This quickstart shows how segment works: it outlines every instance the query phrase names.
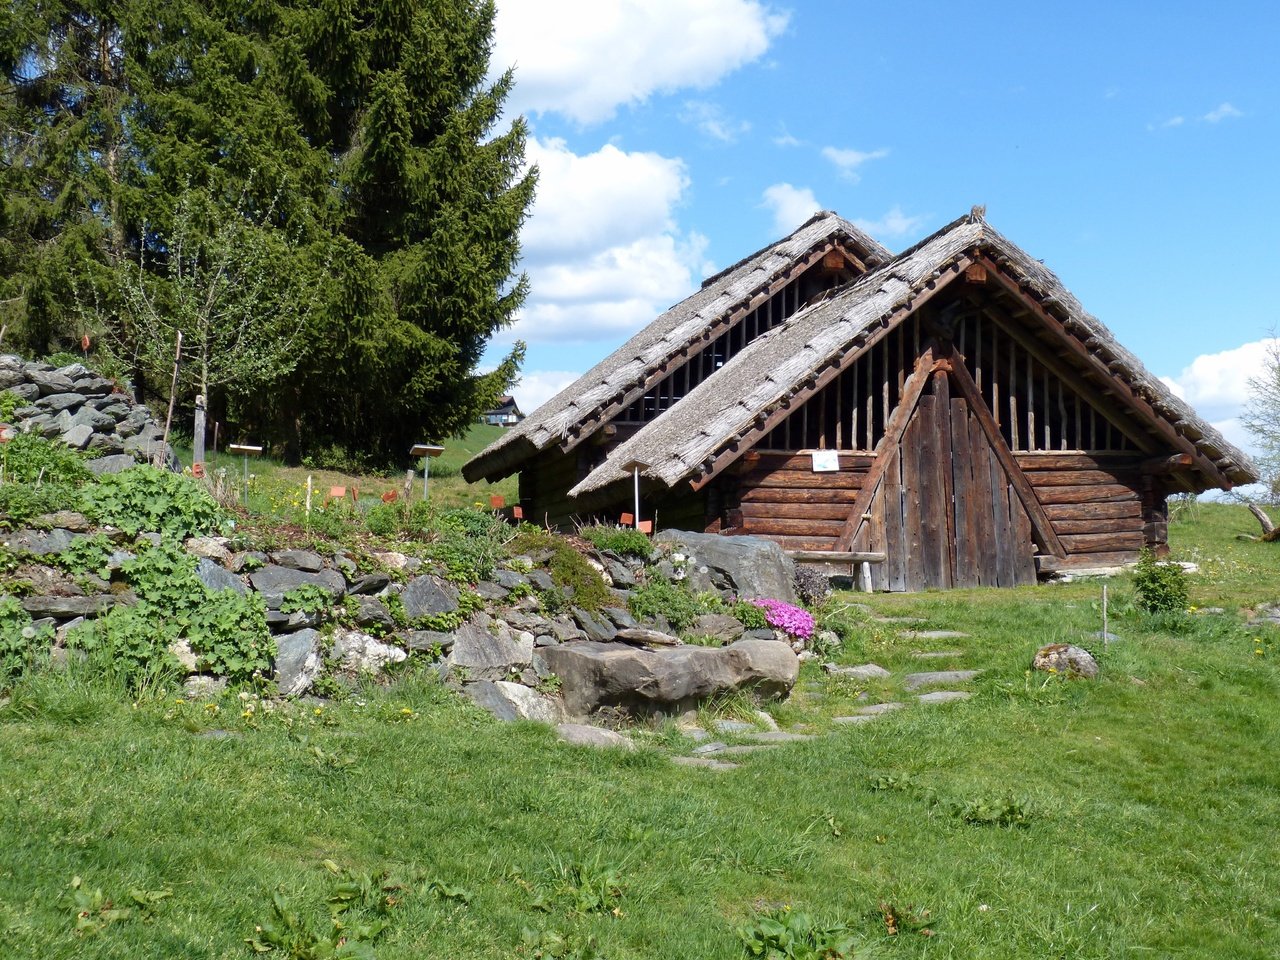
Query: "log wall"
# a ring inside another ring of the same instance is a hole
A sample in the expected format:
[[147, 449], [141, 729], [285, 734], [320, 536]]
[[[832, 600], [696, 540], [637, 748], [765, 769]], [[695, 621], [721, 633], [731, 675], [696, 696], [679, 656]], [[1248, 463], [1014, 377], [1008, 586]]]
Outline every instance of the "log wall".
[[767, 536], [787, 549], [833, 550], [874, 459], [867, 454], [839, 452], [839, 472], [814, 473], [811, 454], [761, 451], [743, 465], [736, 478], [736, 488], [725, 492], [726, 526], [736, 533]]
[[1152, 505], [1144, 503], [1144, 488], [1149, 485], [1140, 473], [1141, 456], [1075, 454], [1028, 453], [1016, 455], [1016, 459], [1067, 553], [1061, 568], [1104, 566], [1134, 561], [1146, 542], [1144, 531]]

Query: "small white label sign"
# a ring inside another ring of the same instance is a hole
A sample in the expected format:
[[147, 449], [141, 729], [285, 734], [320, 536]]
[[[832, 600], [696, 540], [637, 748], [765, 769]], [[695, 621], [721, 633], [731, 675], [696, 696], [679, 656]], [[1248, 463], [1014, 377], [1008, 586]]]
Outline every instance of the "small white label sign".
[[812, 466], [813, 472], [839, 472], [839, 459], [838, 452], [833, 450], [812, 451]]

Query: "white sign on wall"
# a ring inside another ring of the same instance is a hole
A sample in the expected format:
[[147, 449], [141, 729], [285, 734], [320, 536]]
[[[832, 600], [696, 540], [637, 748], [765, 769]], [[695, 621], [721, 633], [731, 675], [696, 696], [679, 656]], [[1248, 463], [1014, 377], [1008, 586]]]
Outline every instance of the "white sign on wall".
[[812, 451], [812, 466], [813, 472], [839, 472], [839, 459], [838, 452], [833, 450]]

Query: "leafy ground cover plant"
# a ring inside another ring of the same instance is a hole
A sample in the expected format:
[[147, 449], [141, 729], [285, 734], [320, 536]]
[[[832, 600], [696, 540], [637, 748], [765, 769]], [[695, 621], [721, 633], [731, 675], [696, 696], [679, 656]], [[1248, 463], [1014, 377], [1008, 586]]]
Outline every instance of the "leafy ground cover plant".
[[144, 465], [139, 465], [119, 473], [104, 475], [85, 489], [84, 508], [87, 515], [98, 523], [114, 526], [133, 536], [146, 530], [178, 539], [222, 531], [228, 519], [206, 490], [192, 478]]
[[653, 553], [652, 543], [647, 534], [635, 529], [602, 524], [593, 524], [578, 528], [578, 534], [593, 544], [598, 550], [610, 552], [625, 557], [633, 557], [647, 561]]
[[7, 443], [0, 445], [0, 461], [3, 465], [6, 483], [34, 484], [38, 483], [59, 486], [76, 487], [90, 480], [93, 476], [85, 465], [84, 459], [78, 452], [63, 444], [50, 441], [36, 434], [19, 434]]
[[1186, 612], [1189, 604], [1189, 589], [1185, 572], [1177, 563], [1158, 560], [1151, 550], [1143, 550], [1133, 576], [1136, 603], [1146, 612], [1164, 614]]

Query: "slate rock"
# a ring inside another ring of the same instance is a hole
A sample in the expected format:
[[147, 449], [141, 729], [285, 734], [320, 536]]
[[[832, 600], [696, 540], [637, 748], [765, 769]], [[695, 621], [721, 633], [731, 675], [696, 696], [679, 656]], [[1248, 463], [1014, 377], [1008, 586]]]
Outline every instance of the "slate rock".
[[762, 597], [776, 599], [792, 604], [798, 603], [794, 587], [794, 563], [775, 542], [754, 536], [724, 536], [666, 529], [654, 537], [654, 542], [668, 545], [688, 555], [690, 567], [707, 566], [713, 585], [718, 589], [746, 598]]
[[290, 549], [273, 553], [270, 559], [279, 566], [301, 571], [314, 573], [324, 569], [324, 561], [319, 555], [311, 551]]
[[88, 519], [81, 513], [68, 510], [62, 510], [42, 516], [40, 521], [52, 528], [58, 528], [75, 533], [84, 533], [89, 531], [92, 526]]
[[903, 688], [908, 691], [913, 691], [922, 687], [943, 684], [968, 682], [978, 676], [983, 671], [977, 670], [958, 670], [954, 671], [942, 671], [915, 673], [909, 674], [904, 678]]
[[38, 402], [38, 406], [45, 411], [54, 414], [67, 410], [73, 410], [83, 405], [85, 401], [84, 396], [77, 392], [67, 392], [65, 393], [57, 393], [42, 397]]
[[433, 576], [423, 575], [410, 580], [405, 586], [400, 595], [406, 615], [411, 621], [422, 617], [451, 612], [458, 609], [458, 592], [452, 585]]
[[499, 569], [494, 572], [493, 580], [500, 586], [509, 591], [521, 587], [528, 586], [529, 581], [522, 575], [515, 571], [504, 569]]
[[115, 474], [122, 472], [137, 465], [137, 461], [130, 455], [121, 453], [89, 460], [86, 465], [89, 470], [96, 475]]
[[67, 620], [77, 617], [90, 617], [106, 611], [116, 604], [116, 597], [109, 594], [90, 596], [31, 596], [23, 598], [20, 602], [24, 610], [34, 618], [41, 617], [49, 617], [59, 620]]
[[265, 553], [254, 551], [247, 551], [233, 554], [230, 564], [230, 568], [233, 572], [240, 573], [245, 572], [246, 568], [250, 566], [262, 567], [266, 565], [269, 559]]
[[884, 702], [870, 705], [856, 709], [854, 713], [860, 716], [876, 716], [904, 708], [904, 704], [897, 702]]
[[597, 749], [614, 749], [635, 750], [635, 744], [626, 736], [607, 729], [583, 724], [561, 723], [555, 728], [560, 741], [573, 745], [589, 747]]
[[515, 630], [526, 630], [535, 634], [546, 633], [550, 630], [549, 622], [541, 616], [533, 612], [508, 609], [502, 612], [501, 618]]
[[602, 615], [607, 617], [618, 629], [633, 628], [639, 626], [636, 620], [625, 607], [603, 607], [600, 611]]
[[25, 529], [16, 531], [4, 537], [4, 544], [13, 552], [23, 552], [38, 556], [63, 553], [75, 540], [81, 539], [81, 535], [72, 533], [62, 529], [54, 529], [47, 531], [38, 531]]
[[531, 666], [534, 648], [533, 634], [513, 631], [504, 623], [481, 613], [465, 623], [454, 632], [454, 642], [447, 659], [449, 673], [469, 681], [488, 680], [503, 680]]
[[674, 647], [683, 645], [683, 641], [672, 635], [658, 630], [642, 627], [628, 627], [620, 629], [617, 633], [616, 639], [624, 642], [646, 646]]
[[33, 383], [27, 382], [23, 382], [14, 384], [8, 387], [8, 391], [17, 395], [21, 400], [28, 401], [36, 400], [40, 395], [39, 387]]
[[570, 642], [585, 639], [585, 634], [572, 619], [565, 615], [560, 615], [553, 618], [550, 623], [551, 631], [560, 642]]
[[537, 656], [562, 680], [561, 692], [570, 716], [586, 716], [603, 707], [619, 707], [638, 714], [669, 713], [695, 708], [702, 701], [744, 690], [766, 697], [784, 697], [796, 683], [800, 661], [788, 645], [774, 641], [742, 640], [725, 647], [715, 648], [687, 645], [672, 648], [644, 649], [615, 643], [579, 642], [539, 648]]
[[249, 574], [250, 581], [254, 589], [262, 595], [269, 608], [278, 609], [284, 595], [300, 586], [307, 585], [314, 585], [327, 591], [335, 601], [341, 599], [345, 592], [345, 580], [340, 574], [330, 569], [312, 573], [274, 565], [268, 565]]
[[731, 643], [742, 636], [745, 629], [742, 623], [732, 616], [725, 614], [709, 613], [698, 616], [687, 632], [693, 635], [712, 637], [726, 643]]
[[378, 593], [387, 587], [391, 581], [388, 574], [381, 572], [373, 572], [356, 576], [349, 589], [349, 593], [362, 595]]
[[206, 588], [214, 592], [225, 590], [232, 590], [241, 595], [246, 595], [248, 591], [241, 577], [232, 573], [220, 565], [205, 557], [200, 557], [197, 563], [196, 572], [197, 576]]
[[464, 694], [475, 703], [503, 722], [512, 722], [518, 720], [528, 720], [551, 724], [560, 723], [564, 719], [562, 706], [553, 698], [540, 694], [524, 685], [507, 681], [483, 681], [466, 684], [463, 689]]
[[116, 419], [93, 408], [85, 406], [75, 412], [71, 419], [73, 426], [86, 426], [98, 434], [109, 434], [115, 431]]
[[962, 701], [970, 698], [972, 694], [968, 692], [958, 691], [935, 691], [929, 693], [918, 695], [917, 700], [922, 703], [929, 704], [946, 703]]
[[1070, 644], [1056, 643], [1045, 646], [1038, 651], [1032, 661], [1032, 670], [1054, 673], [1072, 678], [1095, 679], [1099, 674], [1099, 666], [1095, 658], [1085, 649]]
[[313, 629], [306, 629], [293, 633], [277, 637], [277, 652], [275, 662], [275, 679], [280, 696], [297, 697], [306, 693], [319, 675], [322, 667], [322, 661], [319, 651], [319, 633]]
[[219, 562], [229, 561], [231, 557], [231, 551], [227, 548], [228, 539], [219, 537], [192, 537], [185, 540], [184, 547], [186, 552], [198, 557], [205, 558]]
[[507, 595], [509, 591], [498, 584], [493, 582], [481, 581], [474, 585], [474, 592], [486, 601], [497, 602], [503, 600]]
[[357, 625], [365, 627], [379, 626], [389, 629], [394, 626], [394, 622], [385, 603], [375, 597], [364, 595], [355, 596], [355, 610], [354, 619]]
[[455, 640], [455, 634], [450, 632], [423, 630], [407, 631], [400, 635], [408, 649], [415, 652], [423, 652], [430, 653], [438, 649], [443, 653], [447, 653], [453, 647]]
[[574, 619], [582, 629], [584, 633], [589, 640], [600, 642], [607, 642], [614, 639], [617, 635], [617, 630], [607, 618], [595, 616], [587, 611], [577, 607], [572, 607], [572, 612]]
[[40, 396], [47, 396], [57, 394], [73, 393], [75, 388], [73, 381], [68, 377], [53, 370], [41, 370], [32, 365], [27, 367], [27, 379], [37, 387]]
[[833, 676], [846, 677], [858, 680], [867, 680], [887, 678], [891, 676], [891, 672], [884, 668], [872, 663], [855, 666], [844, 666], [831, 663], [827, 663], [822, 667], [826, 673]]
[[353, 630], [337, 629], [333, 635], [332, 656], [338, 660], [339, 669], [349, 673], [380, 673], [390, 665], [403, 662], [407, 657], [406, 651], [399, 647], [382, 642], [367, 634]]
[[71, 427], [61, 435], [60, 440], [69, 447], [79, 450], [85, 449], [94, 433], [93, 429], [87, 425], [80, 424]]
[[551, 577], [546, 571], [540, 570], [532, 570], [526, 576], [529, 583], [537, 590], [546, 591], [553, 589], [555, 585]]

